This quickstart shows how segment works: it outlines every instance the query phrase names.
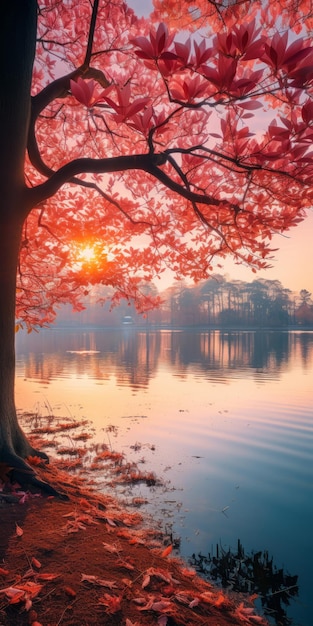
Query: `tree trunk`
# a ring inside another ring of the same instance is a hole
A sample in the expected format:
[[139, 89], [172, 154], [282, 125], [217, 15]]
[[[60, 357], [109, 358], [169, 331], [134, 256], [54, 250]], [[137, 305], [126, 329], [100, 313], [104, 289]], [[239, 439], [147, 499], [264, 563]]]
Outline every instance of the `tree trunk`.
[[[0, 302], [0, 462], [8, 466], [7, 474], [11, 480], [25, 486], [31, 485], [41, 489], [55, 496], [66, 497], [59, 493], [52, 487], [38, 478], [35, 472], [27, 462], [27, 456], [38, 456], [48, 462], [47, 455], [33, 448], [18, 423], [15, 405], [14, 393], [15, 371], [15, 318], [16, 280], [17, 268], [23, 222], [23, 218], [19, 217], [20, 211], [11, 206], [11, 210], [6, 218], [0, 213], [0, 290], [1, 295]], [[3, 209], [1, 213], [6, 213]]]
[[24, 165], [30, 116], [31, 94], [31, 83], [36, 41], [37, 11], [37, 0], [2, 0], [0, 11], [0, 77], [1, 81], [0, 100], [0, 462], [7, 464], [12, 478], [22, 484], [30, 484], [43, 488], [51, 493], [58, 494], [55, 490], [38, 479], [34, 471], [25, 460], [29, 455], [38, 455], [48, 460], [46, 455], [33, 449], [18, 423], [16, 412], [14, 394], [15, 368], [15, 326], [16, 280], [21, 237], [24, 221], [31, 207], [27, 206], [24, 177]]
[[0, 335], [1, 339], [0, 350], [0, 461], [12, 464], [14, 454], [25, 458], [31, 453], [31, 449], [18, 424], [16, 414], [14, 398], [15, 358], [15, 309], [16, 275], [21, 229], [22, 223], [15, 218], [5, 219], [1, 216], [0, 223], [0, 291], [1, 295], [0, 304]]
[[15, 353], [15, 316], [16, 276], [23, 219], [24, 164], [30, 109], [30, 94], [32, 70], [35, 50], [36, 30], [36, 15], [37, 9], [35, 0], [6, 0], [1, 3], [0, 72], [1, 83], [0, 102], [0, 276], [0, 434], [0, 461], [7, 460], [13, 452], [24, 457], [27, 452], [25, 441], [17, 422], [14, 399]]

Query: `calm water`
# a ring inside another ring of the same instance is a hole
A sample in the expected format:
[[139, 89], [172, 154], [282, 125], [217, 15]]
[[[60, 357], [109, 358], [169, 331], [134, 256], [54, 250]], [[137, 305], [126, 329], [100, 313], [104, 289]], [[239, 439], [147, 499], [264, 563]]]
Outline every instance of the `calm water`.
[[[180, 332], [176, 331], [140, 332], [128, 327], [118, 331], [49, 330], [17, 337], [17, 406], [24, 410], [52, 408], [56, 415], [70, 415], [92, 419], [98, 441], [103, 441], [124, 452], [129, 459], [145, 460], [145, 469], [154, 470], [165, 482], [167, 489], [155, 488], [152, 497], [156, 512], [176, 538], [180, 538], [180, 553], [188, 559], [192, 554], [216, 555], [216, 545], [236, 553], [239, 539], [246, 554], [266, 551], [273, 560], [273, 568], [298, 579], [285, 578], [282, 586], [297, 582], [299, 594], [289, 597], [295, 590], [285, 593], [286, 602], [278, 601], [281, 611], [276, 623], [295, 626], [313, 626], [312, 592], [313, 526], [313, 332]], [[148, 495], [141, 486], [135, 495]], [[108, 434], [108, 426], [118, 427]]]

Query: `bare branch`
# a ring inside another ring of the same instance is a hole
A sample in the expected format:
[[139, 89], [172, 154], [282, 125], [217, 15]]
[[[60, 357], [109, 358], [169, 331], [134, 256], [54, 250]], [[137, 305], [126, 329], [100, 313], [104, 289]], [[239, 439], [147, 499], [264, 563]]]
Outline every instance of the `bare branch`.
[[68, 163], [52, 174], [48, 180], [34, 188], [25, 188], [25, 197], [26, 205], [30, 210], [32, 206], [36, 205], [54, 195], [65, 183], [72, 182], [73, 178], [83, 173], [109, 173], [134, 169], [149, 171], [148, 167], [152, 157], [146, 154], [129, 156], [122, 156], [102, 159], [82, 158], [76, 159]]
[[84, 78], [94, 78], [104, 89], [110, 84], [101, 70], [83, 65], [72, 72], [57, 79], [45, 87], [42, 91], [32, 98], [31, 107], [31, 117], [29, 127], [27, 148], [29, 157], [32, 164], [39, 172], [48, 177], [50, 177], [53, 172], [44, 162], [40, 154], [36, 138], [35, 127], [36, 121], [41, 112], [54, 100], [60, 98], [64, 98], [69, 95], [70, 81], [79, 76], [84, 76]]
[[[66, 183], [73, 182], [79, 182], [72, 179], [82, 173], [101, 173], [103, 174], [131, 170], [142, 170], [151, 175], [162, 183], [164, 186], [193, 203], [204, 204], [210, 206], [220, 206], [221, 201], [211, 196], [201, 194], [193, 192], [188, 188], [171, 179], [159, 166], [166, 162], [166, 156], [162, 155], [138, 154], [139, 155], [122, 156], [102, 159], [80, 158], [72, 161], [62, 167], [51, 175], [47, 181], [33, 188], [29, 188], [25, 189], [25, 203], [29, 211], [33, 205], [37, 205], [53, 195]], [[240, 208], [236, 204], [225, 202], [233, 210], [238, 212]]]
[[94, 0], [94, 1], [90, 23], [86, 53], [84, 61], [84, 66], [89, 66], [91, 58], [92, 53], [93, 41], [96, 23], [98, 10], [99, 0]]
[[191, 202], [196, 203], [204, 204], [210, 206], [220, 206], [221, 204], [225, 204], [234, 210], [238, 212], [241, 208], [236, 204], [230, 203], [227, 201], [222, 201], [218, 199], [208, 195], [204, 195], [193, 192], [180, 184], [173, 180], [151, 160], [148, 167], [144, 168], [147, 173], [149, 173], [162, 183], [165, 186]]

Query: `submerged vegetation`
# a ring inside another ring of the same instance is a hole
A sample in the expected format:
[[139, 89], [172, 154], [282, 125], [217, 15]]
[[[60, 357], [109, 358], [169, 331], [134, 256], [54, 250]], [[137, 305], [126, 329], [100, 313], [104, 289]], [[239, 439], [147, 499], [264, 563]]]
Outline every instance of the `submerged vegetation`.
[[[2, 512], [3, 533], [0, 538], [0, 556], [3, 565], [0, 569], [0, 623], [4, 626], [45, 626], [49, 624], [67, 626], [78, 623], [83, 626], [104, 625], [143, 626], [153, 624], [161, 626], [234, 626], [260, 624], [266, 626], [266, 619], [256, 614], [253, 604], [256, 597], [248, 595], [236, 597], [216, 588], [178, 558], [179, 543], [158, 527], [149, 527], [137, 509], [146, 501], [134, 497], [126, 503], [102, 492], [104, 484], [118, 488], [122, 481], [129, 491], [130, 485], [142, 481], [148, 486], [162, 486], [155, 476], [141, 471], [122, 454], [111, 449], [110, 445], [84, 446], [91, 434], [88, 422], [30, 414], [21, 416], [24, 426], [33, 433], [31, 437], [35, 445], [41, 445], [41, 436], [46, 436], [46, 449], [51, 446], [64, 458], [61, 462], [55, 459], [52, 470], [38, 456], [28, 459], [43, 480], [53, 479], [59, 490], [66, 493], [71, 499], [60, 501], [22, 490], [19, 485], [7, 482], [9, 469], [2, 468], [0, 483], [0, 504], [5, 502]], [[86, 468], [86, 462], [90, 463], [90, 457], [94, 459], [93, 472]], [[60, 447], [57, 439], [69, 441], [71, 445]]]
[[[126, 617], [127, 626], [154, 623], [167, 625], [212, 623], [205, 620], [206, 607], [215, 608], [232, 615], [231, 624], [265, 624], [263, 618], [257, 615], [251, 607], [257, 599], [260, 610], [278, 626], [293, 626], [286, 609], [292, 598], [298, 595], [298, 577], [287, 573], [281, 568], [277, 568], [266, 550], [246, 553], [239, 539], [236, 551], [216, 545], [215, 553], [191, 555], [188, 567], [178, 561], [180, 541], [159, 522], [149, 529], [137, 509], [148, 503], [147, 497], [138, 497], [131, 489], [139, 483], [166, 491], [168, 487], [152, 472], [146, 472], [138, 467], [145, 463], [142, 457], [137, 463], [128, 461], [125, 454], [111, 449], [110, 434], [115, 427], [107, 426], [108, 443], [96, 444], [92, 442], [93, 430], [87, 420], [77, 421], [71, 417], [59, 418], [31, 413], [20, 416], [25, 429], [30, 432], [34, 445], [55, 449], [55, 470], [64, 490], [64, 479], [66, 475], [72, 501], [74, 492], [81, 496], [78, 502], [69, 504], [70, 510], [63, 513], [62, 537], [75, 537], [103, 522], [108, 532], [102, 545], [106, 554], [115, 560], [120, 569], [128, 578], [108, 580], [102, 576], [88, 554], [88, 559], [95, 570], [89, 568], [87, 574], [81, 573], [80, 585], [86, 590], [98, 590], [97, 613], [103, 611], [105, 615], [120, 619], [125, 612], [125, 600], [131, 600], [139, 610], [155, 616], [156, 621], [132, 621]], [[26, 555], [31, 568], [19, 578], [18, 582], [4, 588], [0, 610], [16, 620], [17, 612], [27, 613], [35, 603], [44, 604], [43, 592], [49, 594], [49, 603], [54, 594], [46, 587], [53, 582], [55, 590], [61, 586], [68, 603], [67, 612], [78, 599], [77, 587], [64, 583], [64, 574], [41, 571], [42, 552]], [[148, 546], [152, 553], [152, 565], [138, 572], [138, 564], [122, 548], [122, 541], [131, 546]], [[7, 494], [6, 484], [2, 483], [0, 498], [11, 503], [26, 503], [34, 497], [17, 487]], [[189, 589], [178, 589], [179, 583], [172, 571], [171, 566], [179, 567]], [[90, 501], [88, 495], [80, 492], [83, 481], [85, 490], [97, 488], [92, 497], [98, 502]], [[35, 456], [28, 461], [39, 470], [43, 470], [41, 458]], [[136, 581], [140, 583], [141, 595], [136, 598], [131, 592]], [[216, 588], [208, 587], [196, 578], [196, 571], [202, 579], [216, 583]], [[189, 611], [189, 616], [176, 616], [177, 605]], [[16, 523], [16, 536], [21, 538], [24, 532], [20, 524]], [[119, 503], [110, 496], [100, 495], [108, 490], [119, 498]], [[9, 576], [10, 569], [0, 569], [0, 576]], [[136, 443], [133, 447], [136, 452], [142, 452], [142, 444]], [[157, 559], [163, 559], [162, 567], [155, 565]], [[12, 588], [16, 590], [13, 596], [6, 592]], [[103, 623], [123, 623], [123, 621], [105, 621]], [[61, 610], [59, 597], [57, 610]], [[3, 624], [14, 623], [9, 620]], [[39, 624], [36, 619], [32, 624]]]
[[208, 579], [213, 580], [225, 589], [248, 594], [255, 594], [260, 600], [265, 614], [272, 619], [277, 626], [291, 626], [293, 621], [288, 618], [286, 609], [290, 604], [291, 599], [298, 595], [298, 576], [284, 572], [283, 568], [277, 568], [267, 550], [246, 553], [242, 544], [238, 538], [237, 550], [225, 549], [217, 544], [215, 554], [202, 555], [204, 554], [192, 555], [191, 563], [199, 573]]

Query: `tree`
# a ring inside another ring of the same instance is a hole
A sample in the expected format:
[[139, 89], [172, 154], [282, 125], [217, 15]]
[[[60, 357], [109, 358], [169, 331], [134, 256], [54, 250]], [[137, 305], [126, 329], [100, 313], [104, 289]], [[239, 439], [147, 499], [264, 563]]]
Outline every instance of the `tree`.
[[300, 296], [301, 304], [311, 304], [311, 298], [312, 294], [307, 290], [305, 289], [301, 289], [300, 292]]
[[300, 304], [295, 312], [295, 317], [298, 323], [302, 325], [313, 325], [313, 309], [311, 296], [313, 295], [309, 291], [305, 289], [300, 289]]
[[[0, 190], [0, 292], [0, 460], [13, 468], [18, 481], [39, 484], [26, 459], [31, 455], [45, 456], [32, 448], [17, 421], [14, 400], [14, 347], [15, 313], [19, 324], [42, 325], [52, 320], [57, 302], [68, 301], [79, 308], [79, 298], [93, 282], [114, 286], [114, 298], [135, 298], [141, 307], [152, 303], [151, 296], [140, 293], [140, 284], [157, 276], [168, 266], [178, 276], [188, 276], [196, 280], [209, 278], [214, 257], [232, 255], [236, 262], [248, 263], [253, 269], [266, 267], [271, 254], [270, 241], [273, 232], [282, 232], [299, 222], [312, 202], [313, 159], [310, 151], [313, 129], [312, 77], [313, 46], [305, 37], [287, 39], [289, 23], [296, 30], [310, 22], [306, 0], [286, 2], [281, 12], [281, 2], [193, 2], [197, 12], [188, 13], [191, 3], [155, 0], [155, 20], [168, 18], [168, 25], [138, 19], [122, 0], [3, 0], [1, 7]], [[186, 39], [171, 29], [175, 23], [198, 33]], [[275, 21], [284, 31], [274, 32]], [[178, 5], [187, 11], [178, 16]]]
[[216, 303], [220, 304], [220, 293], [225, 279], [221, 276], [215, 274], [201, 286], [201, 293], [203, 301], [206, 305], [207, 323], [217, 323], [217, 307], [220, 313], [220, 305], [218, 308]]

